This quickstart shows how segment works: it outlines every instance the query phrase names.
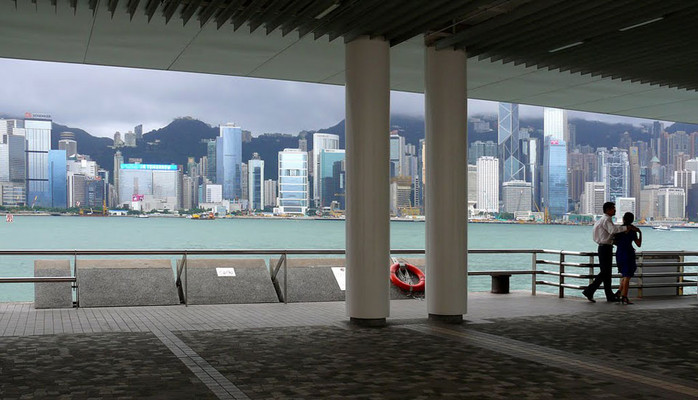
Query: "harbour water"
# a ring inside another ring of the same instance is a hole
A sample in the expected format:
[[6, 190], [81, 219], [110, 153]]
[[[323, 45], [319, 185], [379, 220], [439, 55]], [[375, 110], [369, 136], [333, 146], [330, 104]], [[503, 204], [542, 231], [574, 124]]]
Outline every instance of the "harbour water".
[[[251, 219], [245, 218], [206, 220], [193, 220], [181, 218], [77, 217], [22, 216], [15, 216], [13, 223], [0, 223], [0, 249], [340, 249], [344, 248], [345, 232], [344, 221], [299, 219]], [[595, 251], [596, 245], [591, 241], [591, 226], [508, 224], [491, 224], [477, 223], [468, 226], [469, 249], [547, 249], [581, 251]], [[698, 250], [698, 229], [674, 229], [670, 231], [658, 231], [642, 227], [644, 237], [642, 250]], [[486, 254], [469, 256], [469, 270], [531, 270], [531, 255]], [[425, 224], [421, 222], [391, 222], [391, 249], [423, 249], [425, 245]], [[0, 276], [33, 276], [33, 257], [0, 257]], [[0, 284], [0, 301], [33, 301], [33, 284]], [[469, 277], [469, 291], [484, 291], [490, 288], [489, 277]], [[531, 290], [531, 276], [513, 276], [511, 282], [512, 290]], [[554, 291], [553, 287], [547, 288], [539, 286], [538, 291]], [[550, 281], [557, 278], [545, 277]]]

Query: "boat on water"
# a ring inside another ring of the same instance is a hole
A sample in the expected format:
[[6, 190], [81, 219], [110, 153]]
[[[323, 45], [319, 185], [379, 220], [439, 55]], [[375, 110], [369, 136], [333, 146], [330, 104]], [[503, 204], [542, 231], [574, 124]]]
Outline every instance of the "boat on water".
[[657, 225], [652, 227], [654, 230], [663, 231], [669, 231], [672, 229], [668, 226], [664, 225]]
[[145, 214], [140, 214], [136, 217], [141, 218], [149, 218], [149, 215]]
[[209, 214], [193, 214], [191, 217], [191, 219], [198, 220], [213, 220], [216, 218], [214, 213], [212, 212], [207, 213]]

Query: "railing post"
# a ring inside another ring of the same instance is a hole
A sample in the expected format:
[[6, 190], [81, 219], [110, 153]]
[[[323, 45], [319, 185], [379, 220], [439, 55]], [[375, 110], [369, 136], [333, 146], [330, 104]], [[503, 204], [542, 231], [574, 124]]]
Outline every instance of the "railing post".
[[77, 255], [77, 251], [78, 250], [74, 249], [74, 276], [76, 280], [75, 283], [76, 303], [76, 307], [79, 307], [79, 291], [78, 276]]
[[[684, 255], [680, 255], [679, 258], [680, 265], [679, 267], [679, 271], [677, 271], [681, 274], [678, 278], [678, 282], [680, 283], [684, 282], [684, 279], [683, 274], [685, 270], [683, 265], [685, 260]], [[677, 290], [676, 295], [678, 296], [682, 296], [684, 292], [683, 287], [684, 286], [678, 285], [677, 286]]]
[[536, 272], [537, 270], [537, 253], [534, 251], [532, 254], [532, 266], [531, 264], [532, 270], [532, 295], [535, 296], [536, 294], [537, 284], [536, 286], [537, 276]]
[[564, 298], [564, 290], [565, 276], [564, 278], [565, 268], [564, 264], [565, 260], [565, 255], [564, 255], [561, 250], [560, 254], [559, 263], [559, 298]]
[[188, 278], [187, 257], [187, 252], [185, 249], [183, 259], [184, 276], [185, 274], [184, 285], [184, 297], [185, 307], [188, 307]]
[[284, 252], [284, 289], [283, 287], [284, 293], [284, 304], [288, 304], [287, 287], [287, 252]]
[[593, 283], [594, 267], [594, 255], [590, 255], [589, 258], [589, 275], [591, 276], [588, 280], [587, 286], [591, 285]]

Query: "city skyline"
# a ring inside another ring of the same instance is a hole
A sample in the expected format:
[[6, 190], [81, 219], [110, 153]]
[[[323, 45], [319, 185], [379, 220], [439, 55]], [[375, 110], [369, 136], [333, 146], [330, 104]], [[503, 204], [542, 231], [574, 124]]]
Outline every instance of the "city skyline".
[[[190, 116], [213, 125], [232, 123], [245, 127], [255, 136], [265, 133], [280, 133], [295, 134], [304, 130], [315, 130], [329, 127], [344, 119], [344, 87], [298, 82], [192, 73], [6, 59], [0, 59], [0, 74], [14, 77], [0, 88], [0, 93], [5, 101], [0, 103], [1, 112], [18, 117], [27, 112], [50, 112], [55, 122], [84, 130], [96, 137], [112, 137], [116, 131], [125, 133], [142, 123], [144, 133], [165, 126], [174, 118]], [[391, 92], [391, 109], [392, 113], [424, 117], [424, 95], [415, 93]], [[621, 122], [636, 125], [651, 121], [645, 119], [571, 111], [568, 117], [607, 122]], [[498, 102], [468, 99], [468, 115], [497, 114]], [[543, 117], [543, 107], [521, 104], [519, 110], [521, 118]]]

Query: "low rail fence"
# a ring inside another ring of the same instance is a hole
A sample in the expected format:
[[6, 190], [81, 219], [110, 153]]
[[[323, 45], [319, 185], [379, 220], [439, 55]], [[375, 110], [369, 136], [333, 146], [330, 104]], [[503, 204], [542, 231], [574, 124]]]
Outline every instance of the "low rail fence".
[[[160, 250], [0, 250], [0, 257], [15, 256], [66, 256], [71, 258], [72, 276], [30, 277], [0, 277], [0, 283], [43, 283], [70, 282], [75, 292], [75, 304], [79, 307], [79, 275], [78, 258], [85, 256], [172, 256], [177, 258], [175, 271], [176, 283], [183, 304], [188, 305], [188, 259], [193, 256], [278, 256], [278, 260], [268, 263], [271, 281], [279, 285], [283, 293], [283, 301], [287, 303], [288, 257], [307, 256], [345, 255], [345, 250], [339, 249], [194, 249], [187, 250], [175, 249]], [[490, 270], [469, 271], [468, 276], [490, 276], [492, 280], [492, 292], [508, 293], [510, 276], [531, 276], [531, 294], [536, 295], [538, 286], [557, 288], [558, 297], [565, 298], [567, 289], [577, 292], [586, 288], [594, 279], [598, 256], [597, 252], [587, 252], [541, 249], [468, 249], [468, 256], [481, 255], [520, 255], [530, 257], [530, 267], [515, 269], [509, 268]], [[697, 261], [687, 261], [686, 258], [698, 257], [698, 251], [646, 251], [637, 253], [638, 270], [630, 284], [630, 290], [636, 290], [635, 295], [640, 296], [657, 289], [668, 289], [663, 295], [684, 295], [684, 288], [694, 287], [698, 295], [698, 268], [687, 272], [686, 267], [698, 267]], [[425, 249], [391, 249], [390, 256], [425, 256]], [[613, 278], [619, 278], [620, 274], [613, 274]]]

